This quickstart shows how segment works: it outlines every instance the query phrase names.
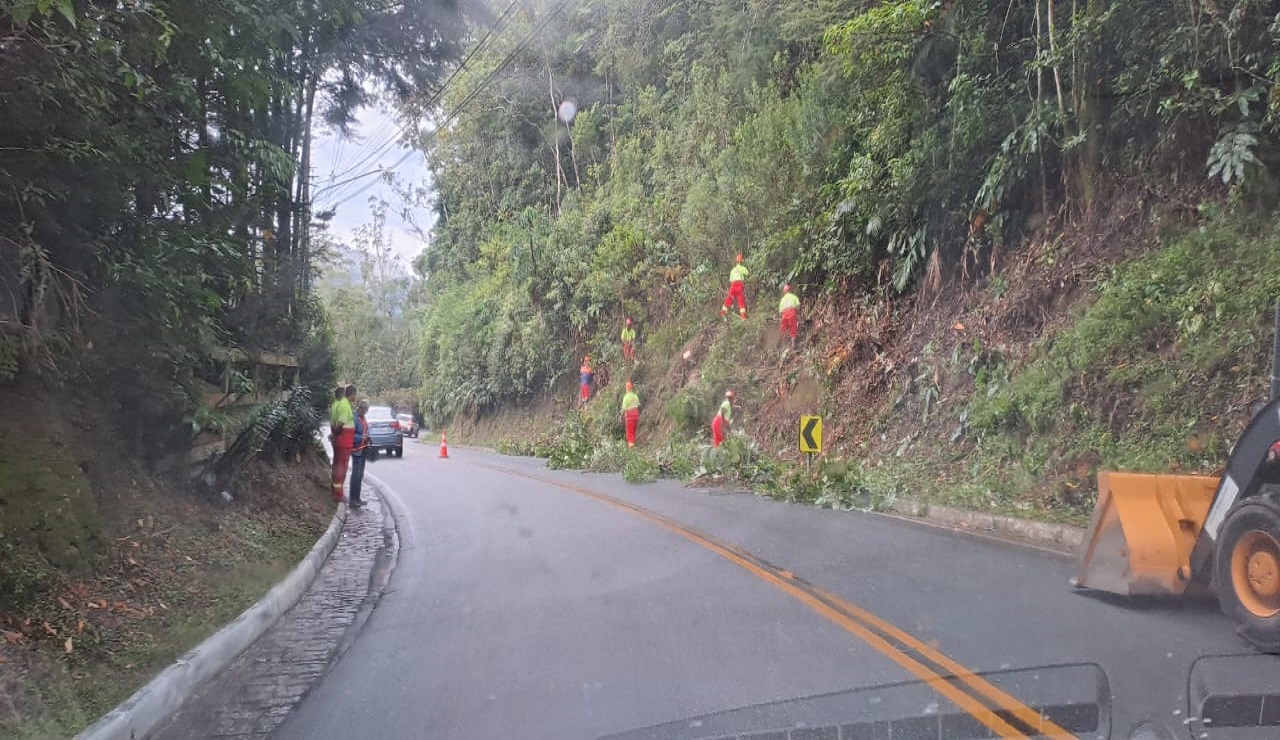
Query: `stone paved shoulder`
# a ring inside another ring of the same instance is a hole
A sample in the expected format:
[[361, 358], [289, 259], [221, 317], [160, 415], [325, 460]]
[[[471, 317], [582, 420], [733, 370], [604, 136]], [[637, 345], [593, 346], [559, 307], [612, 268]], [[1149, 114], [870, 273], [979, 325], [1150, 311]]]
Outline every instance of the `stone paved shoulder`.
[[350, 512], [339, 540], [314, 581], [298, 603], [222, 673], [190, 699], [168, 724], [151, 736], [157, 740], [196, 740], [202, 738], [264, 738], [276, 729], [345, 647], [349, 630], [366, 616], [395, 555], [395, 538], [390, 516], [376, 487], [365, 481], [366, 507]]

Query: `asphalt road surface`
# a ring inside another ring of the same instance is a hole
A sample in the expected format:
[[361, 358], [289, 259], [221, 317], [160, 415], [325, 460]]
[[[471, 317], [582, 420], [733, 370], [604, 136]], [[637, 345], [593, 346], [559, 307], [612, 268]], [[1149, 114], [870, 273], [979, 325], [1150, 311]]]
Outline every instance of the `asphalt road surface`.
[[[709, 493], [666, 482], [637, 486], [612, 476], [550, 471], [537, 461], [454, 447], [451, 460], [438, 460], [436, 447], [406, 441], [404, 459], [382, 459], [369, 467], [395, 505], [402, 547], [384, 596], [351, 646], [276, 734], [281, 738], [585, 739], [758, 703], [928, 678], [942, 707], [998, 707], [1015, 716], [1030, 698], [980, 678], [962, 683], [935, 676], [1092, 662], [1102, 668], [1109, 682], [1115, 737], [1124, 737], [1137, 721], [1154, 717], [1187, 737], [1188, 672], [1199, 655], [1251, 654], [1213, 603], [1139, 603], [1081, 595], [1067, 585], [1074, 563], [1061, 555], [869, 514], [836, 513], [739, 494]], [[1009, 727], [985, 712], [993, 736], [1009, 735]]]

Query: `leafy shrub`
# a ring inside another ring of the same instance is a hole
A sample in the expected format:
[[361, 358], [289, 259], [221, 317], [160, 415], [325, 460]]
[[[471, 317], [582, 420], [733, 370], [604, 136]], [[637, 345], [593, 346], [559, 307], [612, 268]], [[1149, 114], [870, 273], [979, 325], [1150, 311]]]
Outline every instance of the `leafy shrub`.
[[252, 410], [243, 428], [221, 456], [214, 461], [213, 470], [220, 480], [224, 480], [239, 471], [252, 459], [258, 456], [289, 459], [315, 444], [315, 437], [320, 421], [320, 415], [312, 401], [312, 392], [308, 386], [299, 386], [284, 400], [261, 404]]
[[504, 438], [497, 443], [496, 450], [502, 455], [547, 458], [550, 454], [551, 441], [545, 438], [526, 438], [520, 439]]
[[582, 414], [577, 413], [569, 415], [555, 440], [550, 446], [547, 467], [554, 469], [585, 469], [592, 461], [596, 448], [595, 441]]
[[689, 442], [682, 443], [672, 441], [656, 452], [656, 462], [660, 476], [684, 480], [690, 479], [699, 468], [700, 454], [699, 446], [695, 443]]
[[606, 440], [596, 448], [591, 458], [589, 467], [592, 471], [610, 473], [618, 473], [623, 472], [628, 460], [636, 454], [629, 450], [625, 442], [617, 440]]
[[637, 453], [628, 454], [624, 464], [623, 471], [624, 479], [631, 483], [647, 483], [656, 480], [659, 472], [659, 466], [654, 460], [643, 454]]
[[667, 404], [667, 414], [675, 422], [677, 430], [684, 435], [694, 434], [706, 425], [712, 414], [709, 393], [697, 387], [690, 387], [682, 388]]
[[766, 490], [775, 487], [780, 469], [779, 465], [762, 454], [759, 445], [751, 438], [741, 431], [734, 431], [728, 435], [723, 445], [719, 448], [708, 446], [702, 448], [700, 467], [694, 472], [694, 477], [711, 476], [721, 476]]
[[836, 460], [823, 463], [816, 477], [816, 486], [819, 492], [814, 501], [817, 506], [843, 511], [859, 510], [864, 511], [882, 511], [892, 504], [899, 494], [896, 482], [889, 480], [878, 480], [859, 465], [848, 463], [842, 460]]

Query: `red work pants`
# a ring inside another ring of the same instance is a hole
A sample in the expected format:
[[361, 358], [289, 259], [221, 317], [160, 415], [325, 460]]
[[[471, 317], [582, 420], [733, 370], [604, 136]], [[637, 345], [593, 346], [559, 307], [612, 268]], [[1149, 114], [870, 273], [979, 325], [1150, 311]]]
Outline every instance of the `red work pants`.
[[780, 317], [780, 329], [782, 333], [789, 334], [791, 339], [795, 339], [797, 335], [798, 325], [798, 321], [797, 310], [793, 308], [784, 310]]
[[333, 442], [334, 454], [332, 473], [332, 486], [334, 500], [340, 502], [345, 499], [344, 486], [354, 442], [354, 428], [344, 428], [341, 432], [335, 433]]
[[739, 313], [745, 316], [746, 310], [744, 284], [742, 281], [732, 281], [730, 286], [723, 305], [724, 310], [728, 310], [736, 299]]
[[629, 447], [634, 446], [636, 441], [636, 437], [639, 415], [639, 408], [634, 409], [629, 409], [624, 412], [624, 420], [626, 435], [626, 439]]
[[725, 438], [724, 423], [723, 417], [718, 413], [714, 418], [711, 425], [713, 440], [713, 446], [717, 448], [723, 444]]
[[584, 403], [588, 401], [590, 397], [591, 392], [590, 385], [585, 383], [580, 385], [580, 397], [582, 402]]
[[634, 347], [633, 342], [622, 342], [622, 352], [625, 360], [633, 362], [635, 358]]

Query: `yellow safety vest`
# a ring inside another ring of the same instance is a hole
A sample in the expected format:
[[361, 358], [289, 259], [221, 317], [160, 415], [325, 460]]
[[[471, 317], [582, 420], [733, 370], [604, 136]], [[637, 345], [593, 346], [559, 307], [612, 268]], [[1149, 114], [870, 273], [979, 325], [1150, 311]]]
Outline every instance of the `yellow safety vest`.
[[331, 425], [341, 425], [344, 429], [354, 427], [354, 414], [350, 403], [348, 399], [344, 398], [335, 402], [331, 412]]

